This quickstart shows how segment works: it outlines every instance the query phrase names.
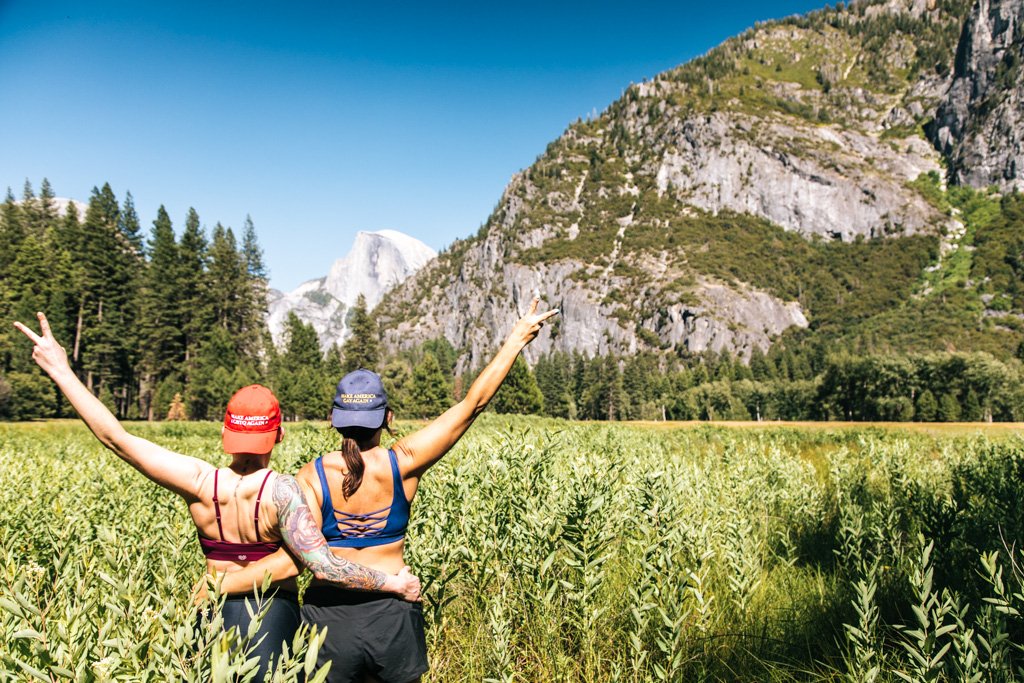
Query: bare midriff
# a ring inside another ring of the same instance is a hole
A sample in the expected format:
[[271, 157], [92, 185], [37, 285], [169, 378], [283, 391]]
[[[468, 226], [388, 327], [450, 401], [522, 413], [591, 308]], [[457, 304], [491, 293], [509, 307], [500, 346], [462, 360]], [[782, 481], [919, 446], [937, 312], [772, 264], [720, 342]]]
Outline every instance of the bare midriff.
[[[389, 574], [397, 574], [405, 565], [403, 557], [404, 547], [404, 539], [389, 544], [362, 548], [331, 548], [332, 553], [336, 556]], [[337, 586], [331, 583], [314, 579], [310, 585], [323, 586]]]

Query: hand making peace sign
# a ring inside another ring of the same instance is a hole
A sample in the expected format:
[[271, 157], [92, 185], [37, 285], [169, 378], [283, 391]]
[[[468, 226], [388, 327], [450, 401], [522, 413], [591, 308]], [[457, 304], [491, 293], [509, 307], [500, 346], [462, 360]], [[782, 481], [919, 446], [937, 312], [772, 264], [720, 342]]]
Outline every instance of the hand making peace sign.
[[40, 325], [42, 336], [36, 334], [21, 322], [15, 322], [14, 326], [27, 336], [35, 344], [32, 356], [36, 363], [49, 375], [53, 378], [55, 373], [70, 369], [65, 349], [55, 340], [46, 317], [41, 311], [37, 315]]
[[534, 296], [530, 304], [527, 314], [522, 317], [516, 324], [511, 333], [509, 339], [518, 341], [524, 346], [530, 342], [537, 336], [545, 321], [559, 313], [559, 309], [552, 309], [540, 314], [536, 313], [539, 302], [539, 297]]

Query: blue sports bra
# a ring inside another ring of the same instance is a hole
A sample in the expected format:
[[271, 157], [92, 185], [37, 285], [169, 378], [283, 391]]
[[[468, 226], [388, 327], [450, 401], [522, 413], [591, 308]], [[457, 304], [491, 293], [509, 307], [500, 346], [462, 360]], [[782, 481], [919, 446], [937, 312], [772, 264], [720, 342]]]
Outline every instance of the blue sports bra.
[[388, 452], [392, 471], [393, 485], [393, 499], [391, 505], [376, 511], [359, 514], [352, 514], [335, 510], [327, 481], [321, 455], [313, 462], [320, 480], [323, 496], [321, 511], [323, 520], [321, 530], [330, 547], [361, 548], [387, 544], [404, 538], [409, 519], [410, 505], [406, 497], [402, 479], [394, 451], [389, 448]]

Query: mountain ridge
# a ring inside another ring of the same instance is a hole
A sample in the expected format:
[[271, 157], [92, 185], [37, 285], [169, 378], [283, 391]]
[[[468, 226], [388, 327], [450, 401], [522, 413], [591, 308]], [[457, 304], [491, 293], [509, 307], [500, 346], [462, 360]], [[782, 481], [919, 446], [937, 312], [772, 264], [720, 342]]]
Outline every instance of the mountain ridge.
[[[480, 366], [536, 289], [563, 312], [561, 324], [527, 351], [530, 359], [554, 350], [579, 351], [587, 355], [673, 349], [678, 353], [727, 352], [746, 358], [799, 328], [845, 335], [843, 328], [909, 302], [964, 228], [959, 216], [935, 196], [945, 191], [927, 179], [944, 175], [946, 159], [923, 132], [954, 81], [954, 55], [969, 8], [965, 2], [889, 0], [760, 24], [695, 60], [629, 88], [596, 119], [575, 122], [507, 186], [493, 214], [475, 236], [454, 243], [433, 262], [386, 296], [387, 306], [378, 312], [387, 346], [399, 350], [442, 335], [461, 351], [463, 367]], [[764, 260], [791, 272], [773, 273]]]

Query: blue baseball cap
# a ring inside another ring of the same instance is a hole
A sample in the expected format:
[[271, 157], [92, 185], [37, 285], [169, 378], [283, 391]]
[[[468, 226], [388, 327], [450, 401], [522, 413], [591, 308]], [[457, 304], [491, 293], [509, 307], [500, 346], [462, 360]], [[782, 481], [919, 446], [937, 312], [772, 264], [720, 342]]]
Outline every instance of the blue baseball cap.
[[387, 408], [387, 398], [380, 376], [369, 370], [361, 368], [344, 376], [338, 383], [331, 416], [331, 425], [336, 428], [359, 427], [374, 429], [382, 426]]

